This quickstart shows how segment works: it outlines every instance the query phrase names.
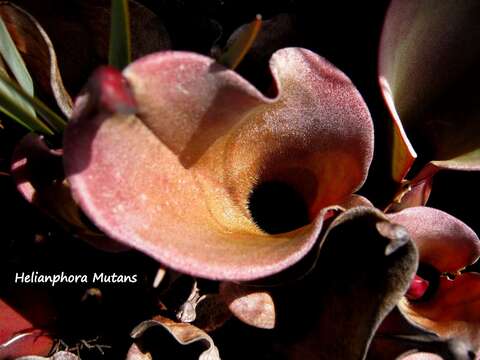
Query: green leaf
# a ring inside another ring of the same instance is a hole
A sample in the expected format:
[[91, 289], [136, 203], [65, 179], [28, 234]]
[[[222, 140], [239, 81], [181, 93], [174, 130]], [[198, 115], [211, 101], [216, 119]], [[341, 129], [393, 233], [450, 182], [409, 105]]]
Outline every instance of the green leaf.
[[[2, 18], [0, 16], [0, 73], [6, 78], [10, 77], [5, 69], [7, 65], [23, 89], [32, 96], [33, 94], [33, 82], [22, 58], [18, 51]], [[2, 102], [0, 106], [0, 110], [30, 131], [37, 131], [50, 134], [51, 130], [37, 118], [33, 107], [21, 97], [16, 94], [16, 92], [12, 91], [2, 82], [0, 85], [0, 98]]]
[[23, 60], [14, 43], [2, 18], [0, 16], [0, 53], [17, 81], [25, 92], [32, 96], [33, 96], [34, 92], [34, 88], [32, 79], [27, 69]]
[[[16, 111], [12, 114], [22, 114], [21, 120], [37, 130], [43, 130], [44, 132], [48, 129], [48, 134], [53, 134], [52, 132], [46, 125], [33, 115], [26, 116], [28, 113], [23, 105], [17, 101], [12, 101], [12, 94], [31, 105], [55, 132], [62, 132], [66, 125], [66, 121], [58, 115], [47, 106], [43, 102], [27, 93], [9, 78], [4, 71], [0, 71], [0, 83], [3, 89], [0, 93], [2, 97], [6, 99], [6, 102], [9, 102], [8, 106], [14, 106], [6, 110], [10, 112], [6, 114], [12, 113], [12, 108]], [[1, 103], [6, 107], [6, 103]]]
[[[53, 130], [60, 132], [65, 127], [66, 123], [63, 119], [51, 110], [44, 104], [33, 96], [34, 92], [33, 82], [23, 60], [14, 43], [2, 18], [0, 16], [0, 52], [1, 56], [0, 71], [0, 99], [1, 101], [0, 110], [26, 128], [31, 131], [36, 131], [50, 135], [54, 134]], [[3, 58], [9, 69], [15, 77], [18, 83], [12, 81], [4, 67]], [[36, 115], [35, 110], [37, 110], [39, 114], [49, 125], [49, 126], [39, 119]]]
[[30, 131], [36, 131], [43, 134], [50, 135], [54, 134], [52, 130], [40, 120], [39, 120], [31, 109], [30, 105], [14, 91], [12, 91], [10, 86], [6, 84], [6, 80], [11, 81], [2, 67], [0, 65], [0, 110], [15, 121]]
[[128, 65], [131, 61], [131, 45], [130, 26], [128, 4], [128, 0], [112, 0], [111, 5], [111, 24], [110, 33], [109, 56], [109, 64], [119, 69], [122, 69]]

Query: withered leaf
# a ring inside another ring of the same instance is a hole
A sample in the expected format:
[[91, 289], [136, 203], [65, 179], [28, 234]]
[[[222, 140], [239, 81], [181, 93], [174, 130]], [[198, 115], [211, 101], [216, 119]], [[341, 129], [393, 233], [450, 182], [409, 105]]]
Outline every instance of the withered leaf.
[[[202, 330], [188, 323], [179, 323], [165, 317], [159, 315], [150, 320], [146, 320], [132, 330], [131, 337], [138, 341], [143, 336], [145, 332], [151, 328], [160, 326], [169, 332], [180, 345], [188, 345], [197, 342], [201, 342], [207, 344], [207, 349], [200, 354], [198, 358], [200, 360], [220, 360], [219, 352], [211, 337]], [[132, 357], [127, 356], [127, 360], [142, 359], [135, 349], [128, 352]], [[140, 348], [139, 346], [134, 344], [133, 346]], [[145, 354], [148, 350], [142, 350]]]
[[196, 326], [202, 329], [207, 332], [213, 331], [221, 327], [225, 322], [231, 318], [232, 314], [228, 307], [223, 298], [220, 294], [207, 294], [203, 301], [199, 303], [196, 310], [197, 316], [194, 323]]

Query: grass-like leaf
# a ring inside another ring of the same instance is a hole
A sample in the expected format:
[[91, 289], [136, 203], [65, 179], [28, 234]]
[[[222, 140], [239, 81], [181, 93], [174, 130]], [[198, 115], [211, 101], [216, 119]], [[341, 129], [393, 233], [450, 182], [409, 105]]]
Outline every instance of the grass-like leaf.
[[[48, 127], [34, 115], [26, 117], [27, 112], [21, 103], [12, 99], [12, 96], [7, 94], [15, 94], [16, 97], [19, 97], [26, 102], [31, 105], [46, 122], [50, 128], [56, 132], [62, 132], [66, 125], [66, 121], [41, 101], [25, 92], [22, 88], [6, 76], [6, 72], [0, 71], [0, 83], [2, 91], [0, 91], [0, 95], [5, 102], [2, 101], [2, 105], [6, 105], [9, 101], [9, 106], [14, 106], [11, 108], [7, 108], [7, 115], [12, 113], [11, 109], [15, 109], [14, 115], [17, 114], [22, 114], [21, 121], [29, 125], [29, 127], [38, 130], [43, 129], [44, 132]], [[51, 129], [47, 134], [53, 134]]]
[[[26, 128], [31, 131], [35, 131], [49, 135], [53, 135], [55, 131], [62, 132], [66, 124], [65, 120], [50, 109], [42, 102], [34, 97], [34, 87], [32, 79], [18, 50], [2, 18], [0, 18], [0, 101], [0, 110]], [[16, 82], [11, 79], [5, 68], [7, 66], [15, 78]], [[46, 121], [44, 122], [37, 117], [35, 110]]]
[[128, 65], [131, 61], [131, 45], [130, 26], [128, 4], [128, 0], [111, 0], [111, 24], [110, 33], [109, 56], [109, 64], [119, 69], [122, 69]]
[[6, 84], [6, 81], [11, 81], [2, 67], [0, 65], [0, 111], [4, 113], [29, 131], [34, 131], [48, 135], [54, 135], [53, 131], [45, 124], [41, 120], [37, 118], [33, 109], [27, 102], [14, 91], [12, 91], [10, 86]]
[[15, 44], [11, 37], [5, 24], [2, 18], [0, 16], [0, 53], [17, 81], [25, 92], [32, 96], [33, 96], [34, 92], [34, 88], [32, 79], [20, 54], [17, 49]]
[[[33, 106], [26, 101], [2, 81], [0, 84], [0, 110], [8, 116], [30, 131], [36, 131], [47, 134], [52, 134], [51, 129], [40, 120], [36, 116]], [[31, 96], [33, 96], [33, 82], [22, 58], [18, 51], [2, 18], [0, 16], [0, 74], [6, 79], [10, 79], [6, 69], [7, 66], [20, 85], [23, 90]]]

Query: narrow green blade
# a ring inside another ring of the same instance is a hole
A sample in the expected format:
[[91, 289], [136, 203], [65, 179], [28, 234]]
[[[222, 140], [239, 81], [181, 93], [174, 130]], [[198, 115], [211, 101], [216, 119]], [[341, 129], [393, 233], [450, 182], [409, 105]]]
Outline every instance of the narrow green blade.
[[0, 53], [17, 81], [25, 92], [32, 96], [33, 96], [34, 92], [34, 88], [32, 79], [20, 54], [17, 49], [15, 44], [10, 35], [4, 22], [0, 16]]
[[128, 4], [128, 0], [111, 0], [111, 24], [110, 33], [109, 56], [109, 64], [121, 70], [131, 62], [131, 47], [130, 26]]
[[52, 130], [40, 120], [36, 117], [35, 113], [28, 110], [28, 106], [25, 106], [25, 100], [19, 96], [16, 92], [11, 90], [10, 86], [6, 85], [5, 79], [8, 79], [7, 75], [0, 65], [0, 111], [4, 113], [18, 123], [30, 131], [36, 131], [43, 134], [49, 135], [53, 135]]
[[[18, 51], [2, 18], [0, 16], [0, 71], [6, 78], [10, 78], [5, 69], [8, 67], [22, 88], [28, 93], [33, 96], [33, 82], [22, 58]], [[29, 130], [32, 131], [37, 131], [51, 133], [50, 129], [38, 119], [32, 106], [2, 83], [0, 83], [0, 97], [1, 101], [0, 110]]]
[[[0, 110], [26, 128], [31, 131], [37, 131], [44, 134], [53, 135], [52, 129], [59, 131], [65, 127], [66, 122], [62, 119], [37, 99], [34, 98], [34, 88], [32, 79], [18, 50], [2, 18], [0, 18]], [[9, 68], [19, 85], [10, 79], [9, 75], [5, 69], [5, 64]], [[35, 109], [50, 125], [50, 127], [42, 121], [36, 116]]]
[[[54, 131], [58, 132], [62, 132], [66, 125], [66, 121], [49, 108], [45, 104], [35, 97], [31, 96], [9, 78], [4, 71], [0, 71], [0, 83], [3, 89], [1, 92], [2, 98], [10, 98], [10, 103], [12, 103], [12, 95], [8, 94], [14, 94], [18, 97], [32, 106]], [[45, 124], [37, 119], [34, 115], [30, 115], [28, 118], [32, 125], [35, 123], [36, 129], [45, 128]], [[24, 114], [28, 114], [23, 104], [19, 104], [19, 101], [14, 101], [14, 106]], [[21, 119], [28, 119], [24, 117]]]

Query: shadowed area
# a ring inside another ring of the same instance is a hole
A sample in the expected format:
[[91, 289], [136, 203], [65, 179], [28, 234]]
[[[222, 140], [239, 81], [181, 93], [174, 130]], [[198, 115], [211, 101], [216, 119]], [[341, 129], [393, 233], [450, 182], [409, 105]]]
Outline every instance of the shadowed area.
[[256, 186], [250, 195], [248, 204], [249, 210], [254, 221], [261, 229], [270, 234], [276, 234], [291, 231], [308, 224], [310, 220], [309, 217], [307, 204], [302, 197], [293, 187], [286, 183], [277, 181], [267, 181]]

